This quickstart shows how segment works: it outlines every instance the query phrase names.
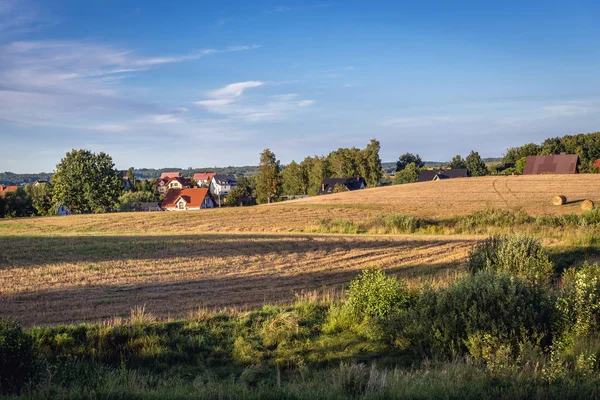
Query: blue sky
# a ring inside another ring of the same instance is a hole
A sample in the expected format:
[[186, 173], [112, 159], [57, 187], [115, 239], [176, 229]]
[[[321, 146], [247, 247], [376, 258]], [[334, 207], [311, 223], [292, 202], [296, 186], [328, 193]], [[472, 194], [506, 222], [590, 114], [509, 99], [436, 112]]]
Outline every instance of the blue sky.
[[283, 163], [343, 147], [364, 147], [372, 137], [381, 141], [383, 161], [395, 161], [402, 152], [414, 152], [429, 160], [448, 160], [455, 154], [478, 150], [482, 156], [499, 156], [508, 147], [563, 134], [600, 131], [600, 51], [597, 21], [600, 16], [600, 1], [385, 1], [238, 1], [96, 0], [0, 0], [0, 171], [27, 172], [52, 171], [64, 153], [75, 147], [110, 153], [118, 167], [202, 167], [256, 164], [261, 150], [269, 146]]

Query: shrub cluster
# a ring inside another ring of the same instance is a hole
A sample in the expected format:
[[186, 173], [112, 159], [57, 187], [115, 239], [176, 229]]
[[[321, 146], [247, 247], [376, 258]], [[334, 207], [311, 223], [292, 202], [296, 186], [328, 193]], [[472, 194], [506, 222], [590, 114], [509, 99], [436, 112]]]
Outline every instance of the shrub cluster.
[[17, 392], [28, 382], [34, 371], [34, 365], [33, 344], [31, 338], [24, 333], [21, 328], [16, 322], [9, 319], [2, 319], [0, 322], [0, 394]]
[[553, 266], [542, 246], [539, 240], [532, 237], [520, 235], [514, 235], [512, 236], [492, 236], [475, 246], [469, 254], [468, 267], [472, 273], [485, 270], [489, 270], [504, 273], [524, 279], [536, 284], [541, 284], [548, 280], [553, 274]]

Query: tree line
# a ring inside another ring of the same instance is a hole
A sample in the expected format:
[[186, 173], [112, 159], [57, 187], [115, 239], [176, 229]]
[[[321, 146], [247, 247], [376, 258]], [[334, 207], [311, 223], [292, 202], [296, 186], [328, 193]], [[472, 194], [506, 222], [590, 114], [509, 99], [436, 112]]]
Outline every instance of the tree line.
[[565, 135], [561, 137], [554, 137], [545, 139], [541, 144], [528, 143], [519, 147], [512, 147], [507, 150], [502, 159], [502, 163], [497, 166], [498, 171], [504, 171], [522, 173], [527, 156], [567, 154], [578, 154], [580, 161], [579, 172], [588, 173], [599, 173], [600, 169], [594, 165], [594, 161], [600, 159], [600, 132], [594, 132], [585, 134]]
[[254, 195], [259, 203], [269, 203], [283, 195], [288, 196], [317, 195], [325, 178], [351, 178], [361, 176], [369, 186], [375, 186], [379, 184], [383, 174], [380, 156], [380, 144], [376, 139], [372, 139], [363, 150], [355, 147], [339, 149], [331, 152], [326, 156], [319, 156], [307, 157], [299, 163], [294, 160], [283, 168], [275, 155], [270, 149], [266, 149], [261, 153], [259, 166], [255, 181]]

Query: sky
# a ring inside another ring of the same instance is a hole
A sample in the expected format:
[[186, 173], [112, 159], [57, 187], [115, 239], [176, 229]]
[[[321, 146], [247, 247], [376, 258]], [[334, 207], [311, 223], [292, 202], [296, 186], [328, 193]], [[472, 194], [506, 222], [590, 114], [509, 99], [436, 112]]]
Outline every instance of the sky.
[[360, 1], [346, 0], [284, 1], [52, 0], [0, 0], [0, 170], [21, 173], [51, 172], [67, 151], [82, 148], [110, 154], [117, 168], [207, 167], [257, 164], [261, 150], [269, 147], [284, 164], [352, 145], [363, 149], [372, 137], [380, 141], [382, 161], [394, 161], [404, 152], [419, 153], [423, 159], [441, 161], [476, 150], [484, 157], [501, 156], [506, 148], [555, 136], [600, 131], [600, 36], [597, 29], [600, 7], [598, 0], [491, 1], [469, 0]]

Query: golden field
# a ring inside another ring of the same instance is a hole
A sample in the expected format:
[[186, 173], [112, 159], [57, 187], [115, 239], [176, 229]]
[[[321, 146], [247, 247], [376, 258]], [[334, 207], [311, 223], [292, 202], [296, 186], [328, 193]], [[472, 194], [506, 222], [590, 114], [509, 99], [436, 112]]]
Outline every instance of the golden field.
[[[296, 295], [313, 291], [338, 291], [362, 269], [376, 265], [407, 279], [410, 284], [419, 284], [425, 281], [444, 282], [463, 272], [460, 266], [477, 238], [464, 236], [424, 236], [327, 235], [310, 233], [318, 230], [318, 219], [364, 221], [376, 215], [396, 213], [438, 219], [447, 219], [486, 209], [522, 210], [532, 215], [579, 212], [579, 201], [585, 199], [600, 200], [600, 175], [557, 176], [519, 176], [460, 179], [376, 188], [255, 207], [227, 208], [187, 212], [125, 213], [6, 220], [0, 221], [0, 316], [11, 315], [26, 325], [95, 321], [128, 314], [132, 307], [145, 304], [150, 312], [162, 318], [184, 316], [200, 308], [251, 307], [267, 303], [292, 301]], [[567, 196], [568, 204], [561, 207], [552, 206], [550, 200], [555, 193]]]

